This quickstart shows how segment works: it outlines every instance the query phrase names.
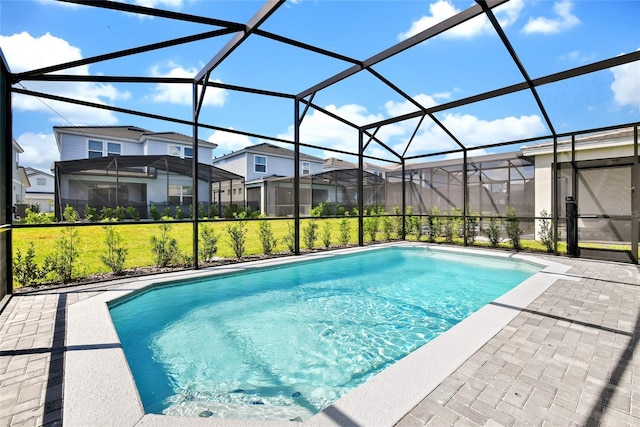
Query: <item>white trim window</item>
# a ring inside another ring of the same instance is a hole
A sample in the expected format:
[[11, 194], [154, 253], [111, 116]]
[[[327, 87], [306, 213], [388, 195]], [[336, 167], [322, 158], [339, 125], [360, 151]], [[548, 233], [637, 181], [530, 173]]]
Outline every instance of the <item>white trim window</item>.
[[310, 174], [310, 162], [306, 161], [302, 161], [302, 174], [305, 175]]
[[46, 178], [41, 177], [37, 177], [36, 180], [36, 185], [39, 186], [45, 186], [47, 185], [47, 181]]
[[169, 145], [168, 148], [168, 154], [171, 156], [179, 157], [183, 159], [189, 159], [193, 158], [193, 148], [189, 147], [185, 147], [178, 145]]
[[88, 158], [94, 158], [103, 157], [103, 143], [102, 141], [94, 140], [89, 140], [88, 143]]
[[254, 155], [254, 172], [257, 173], [267, 173], [267, 160], [266, 156], [256, 155]]
[[168, 197], [170, 205], [187, 205], [192, 204], [193, 200], [193, 189], [191, 186], [173, 185], [169, 185], [169, 192]]
[[109, 156], [120, 156], [122, 153], [122, 147], [120, 143], [110, 142], [104, 143], [103, 141], [90, 139], [88, 142], [88, 158], [95, 158]]

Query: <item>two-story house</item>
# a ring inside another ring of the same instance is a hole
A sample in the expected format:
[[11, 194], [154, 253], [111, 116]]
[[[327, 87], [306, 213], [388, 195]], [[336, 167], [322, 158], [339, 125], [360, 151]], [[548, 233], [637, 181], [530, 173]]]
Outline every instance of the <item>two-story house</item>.
[[[192, 174], [193, 152], [192, 137], [174, 132], [154, 132], [134, 126], [61, 127], [55, 126], [54, 131], [61, 161], [54, 163], [56, 216], [60, 217], [65, 206], [69, 205], [82, 212], [87, 205], [100, 211], [103, 207], [134, 206], [141, 218], [146, 218], [152, 205], [161, 210], [168, 206], [173, 214], [178, 205], [189, 215], [193, 201], [193, 181]], [[212, 152], [217, 145], [204, 140], [198, 140], [198, 210], [202, 207], [209, 213], [212, 203], [212, 189], [217, 181], [232, 182], [236, 180], [241, 181], [242, 177], [211, 166]]]
[[21, 217], [24, 213], [25, 199], [26, 189], [31, 185], [23, 167], [19, 165], [19, 155], [25, 151], [23, 149], [14, 138], [12, 144], [12, 201], [11, 199], [15, 218], [16, 214]]
[[55, 182], [54, 175], [31, 167], [24, 167], [25, 171], [31, 185], [25, 190], [25, 203], [30, 206], [37, 205], [39, 206], [40, 212], [53, 212], [55, 189]]
[[[295, 174], [294, 151], [268, 143], [264, 143], [247, 147], [214, 159], [212, 165], [245, 177], [244, 186], [231, 187], [220, 187], [221, 200], [239, 204], [246, 200], [246, 205], [264, 214], [268, 213], [266, 208], [267, 204], [268, 182], [274, 178], [283, 177], [291, 177]], [[322, 172], [324, 159], [306, 154], [300, 153], [299, 172], [301, 176], [310, 175]]]

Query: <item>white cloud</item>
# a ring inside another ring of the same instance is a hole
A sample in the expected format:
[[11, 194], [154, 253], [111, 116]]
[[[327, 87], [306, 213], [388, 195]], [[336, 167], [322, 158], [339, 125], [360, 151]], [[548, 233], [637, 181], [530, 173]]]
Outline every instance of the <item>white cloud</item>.
[[[390, 116], [398, 116], [409, 113], [419, 110], [414, 104], [409, 101], [398, 102], [392, 101], [385, 102], [385, 109]], [[438, 103], [435, 98], [442, 98], [446, 99], [450, 97], [450, 93], [441, 93], [432, 95], [420, 94], [412, 98], [423, 107], [426, 108], [432, 107], [439, 104]]]
[[181, 8], [184, 2], [183, 0], [135, 0], [130, 2], [140, 6], [153, 8], [162, 7], [171, 9], [176, 10]]
[[[461, 143], [468, 148], [497, 142], [529, 138], [542, 134], [546, 129], [540, 117], [535, 115], [515, 117], [511, 116], [489, 121], [467, 114], [447, 114], [440, 120], [443, 125], [452, 132]], [[459, 149], [458, 145], [435, 124], [432, 124], [419, 132], [408, 151], [408, 155], [412, 155]]]
[[[439, 0], [429, 5], [429, 10], [430, 14], [422, 17], [412, 23], [410, 28], [406, 32], [400, 33], [397, 37], [400, 41], [411, 37], [461, 12], [448, 0]], [[450, 38], [472, 38], [482, 34], [489, 34], [494, 32], [492, 25], [484, 15], [480, 15], [445, 32], [442, 36]], [[492, 10], [502, 27], [505, 28], [513, 24], [518, 18], [523, 7], [523, 0], [513, 0]]]
[[[193, 101], [193, 86], [190, 84], [177, 84], [161, 83], [154, 87], [151, 99], [155, 102], [164, 102], [183, 105], [192, 105]], [[195, 68], [185, 68], [170, 61], [165, 67], [156, 66], [152, 68], [151, 73], [153, 77], [194, 78], [199, 71]], [[214, 106], [223, 107], [229, 92], [223, 89], [208, 87], [205, 94], [204, 105]], [[221, 83], [220, 79], [213, 82]]]
[[59, 154], [56, 143], [54, 134], [33, 133], [29, 132], [23, 134], [16, 138], [21, 147], [24, 149], [24, 153], [19, 154], [19, 164], [26, 167], [30, 166], [42, 170], [50, 171], [53, 162], [59, 160]]
[[253, 144], [248, 136], [235, 133], [220, 131], [215, 131], [207, 140], [218, 145], [213, 154], [216, 156], [227, 154], [233, 151], [237, 151]]
[[[324, 148], [341, 150], [357, 154], [358, 146], [358, 130], [351, 127], [319, 111], [309, 110], [301, 125], [300, 132], [300, 142], [316, 145]], [[326, 110], [343, 118], [357, 125], [362, 125], [386, 119], [382, 114], [370, 114], [364, 106], [353, 104], [349, 104], [338, 107], [334, 105], [325, 106]], [[389, 125], [383, 127], [375, 136], [384, 141], [406, 132], [401, 125]], [[289, 126], [287, 132], [276, 136], [282, 139], [293, 140], [293, 126]], [[371, 149], [366, 150], [368, 154], [373, 153], [377, 144], [371, 143]], [[325, 156], [330, 157], [336, 154], [326, 150]]]
[[617, 103], [622, 106], [629, 105], [633, 107], [640, 108], [640, 61], [633, 62], [615, 67], [610, 69], [614, 76], [614, 80], [610, 87], [614, 93], [614, 98]]
[[558, 33], [572, 28], [580, 23], [579, 18], [572, 14], [573, 3], [569, 0], [562, 0], [564, 1], [554, 3], [553, 9], [556, 15], [556, 18], [539, 17], [530, 19], [524, 27], [522, 32], [529, 34], [533, 33], [552, 34]]
[[[71, 45], [66, 41], [47, 33], [39, 37], [34, 37], [26, 32], [9, 36], [0, 36], [0, 44], [10, 68], [14, 72], [21, 72], [82, 59], [81, 49]], [[113, 124], [117, 122], [116, 116], [111, 111], [89, 108], [68, 103], [46, 100], [41, 100], [31, 96], [13, 95], [13, 107], [18, 111], [44, 112], [51, 115], [50, 120], [55, 123], [74, 124], [98, 124], [102, 125]], [[127, 92], [121, 92], [111, 85], [98, 83], [48, 82], [26, 82], [21, 85], [30, 90], [61, 95], [69, 98], [86, 101], [103, 105], [110, 105], [118, 99], [126, 99], [131, 95]], [[82, 75], [90, 75], [88, 65], [62, 71], [63, 74]]]

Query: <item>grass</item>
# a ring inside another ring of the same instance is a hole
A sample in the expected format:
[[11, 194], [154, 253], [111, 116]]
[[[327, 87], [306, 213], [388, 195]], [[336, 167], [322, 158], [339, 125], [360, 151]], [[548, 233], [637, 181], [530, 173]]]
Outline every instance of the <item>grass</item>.
[[[100, 257], [106, 250], [106, 232], [100, 224], [75, 227], [79, 237], [78, 257], [74, 277], [82, 277], [102, 273], [107, 273], [111, 270], [101, 262]], [[159, 223], [128, 223], [115, 226], [117, 231], [121, 234], [128, 252], [124, 269], [154, 266], [154, 261], [150, 243], [151, 237], [160, 235]], [[66, 225], [32, 228], [14, 228], [12, 232], [13, 256], [19, 251], [24, 255], [32, 242], [35, 250], [35, 262], [41, 265], [46, 256], [54, 253], [55, 243]], [[218, 249], [217, 256], [223, 258], [235, 258], [226, 227], [234, 223], [229, 221], [200, 222], [200, 227], [206, 226], [212, 228], [218, 237]], [[169, 235], [177, 240], [180, 252], [189, 256], [192, 254], [192, 243], [193, 225], [189, 222], [172, 223]], [[258, 235], [259, 221], [251, 220], [247, 222], [246, 255], [262, 254], [262, 248]], [[270, 221], [274, 235], [278, 241], [274, 252], [290, 252], [284, 241], [284, 238], [288, 232], [288, 224], [293, 220]], [[331, 245], [338, 245], [338, 227], [340, 219], [319, 219], [318, 237], [313, 248], [322, 248], [321, 234], [325, 221], [331, 225]], [[349, 218], [351, 232], [350, 244], [357, 244], [357, 218]], [[302, 233], [308, 221], [303, 220], [300, 227]], [[301, 241], [301, 249], [306, 249]], [[20, 286], [15, 282], [14, 287]]]
[[[116, 229], [122, 236], [128, 252], [124, 268], [129, 269], [154, 266], [154, 260], [150, 242], [152, 236], [160, 236], [159, 222], [154, 223], [131, 223], [115, 225]], [[84, 277], [111, 271], [101, 262], [100, 255], [105, 253], [106, 249], [105, 237], [106, 233], [101, 224], [76, 227], [79, 237], [79, 256], [73, 277]], [[57, 226], [13, 228], [13, 256], [19, 251], [24, 255], [32, 241], [35, 251], [35, 260], [40, 266], [46, 256], [53, 253], [56, 241], [66, 225]], [[212, 227], [218, 238], [218, 249], [217, 256], [221, 258], [235, 258], [227, 228], [233, 221], [217, 220], [212, 222], [201, 222], [200, 227]], [[187, 221], [172, 223], [169, 235], [177, 240], [180, 253], [192, 257], [192, 235], [193, 225]], [[247, 231], [245, 256], [263, 254], [258, 232], [259, 220], [246, 220]], [[289, 250], [283, 239], [288, 234], [288, 226], [293, 220], [269, 220], [277, 243], [273, 253], [288, 253]], [[331, 226], [331, 246], [338, 246], [340, 217], [328, 219], [315, 219], [318, 223], [318, 237], [313, 248], [323, 248], [322, 235], [325, 222]], [[544, 245], [534, 240], [521, 240], [522, 251], [539, 252], [546, 253]], [[356, 217], [348, 219], [350, 226], [350, 244], [358, 244], [358, 222]], [[300, 225], [301, 236], [300, 249], [305, 250], [304, 242], [304, 232], [309, 220], [303, 218]], [[473, 246], [490, 247], [489, 241], [477, 240]], [[503, 249], [511, 249], [510, 241], [503, 241], [497, 247]], [[558, 253], [562, 254], [566, 253], [566, 244], [559, 242]], [[455, 238], [452, 244], [463, 245], [462, 238]], [[445, 238], [438, 238], [436, 243], [445, 243]], [[407, 240], [416, 240], [414, 236], [407, 236]], [[378, 240], [382, 240], [382, 234], [378, 232]], [[421, 241], [427, 241], [427, 236], [422, 236]], [[396, 235], [392, 233], [392, 239], [397, 239]], [[365, 233], [365, 241], [370, 240]], [[13, 287], [20, 287], [15, 282]]]

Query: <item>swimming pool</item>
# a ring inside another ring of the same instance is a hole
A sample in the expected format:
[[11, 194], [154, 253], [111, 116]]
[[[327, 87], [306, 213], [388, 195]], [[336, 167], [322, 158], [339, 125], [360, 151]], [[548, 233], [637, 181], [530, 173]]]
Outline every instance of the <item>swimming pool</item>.
[[507, 259], [463, 255], [412, 247], [393, 247], [321, 260], [185, 282], [176, 282], [115, 301], [111, 304], [111, 315], [138, 388], [146, 412], [180, 415], [270, 419], [305, 419], [324, 408], [383, 369], [442, 333], [539, 270], [539, 266]]

